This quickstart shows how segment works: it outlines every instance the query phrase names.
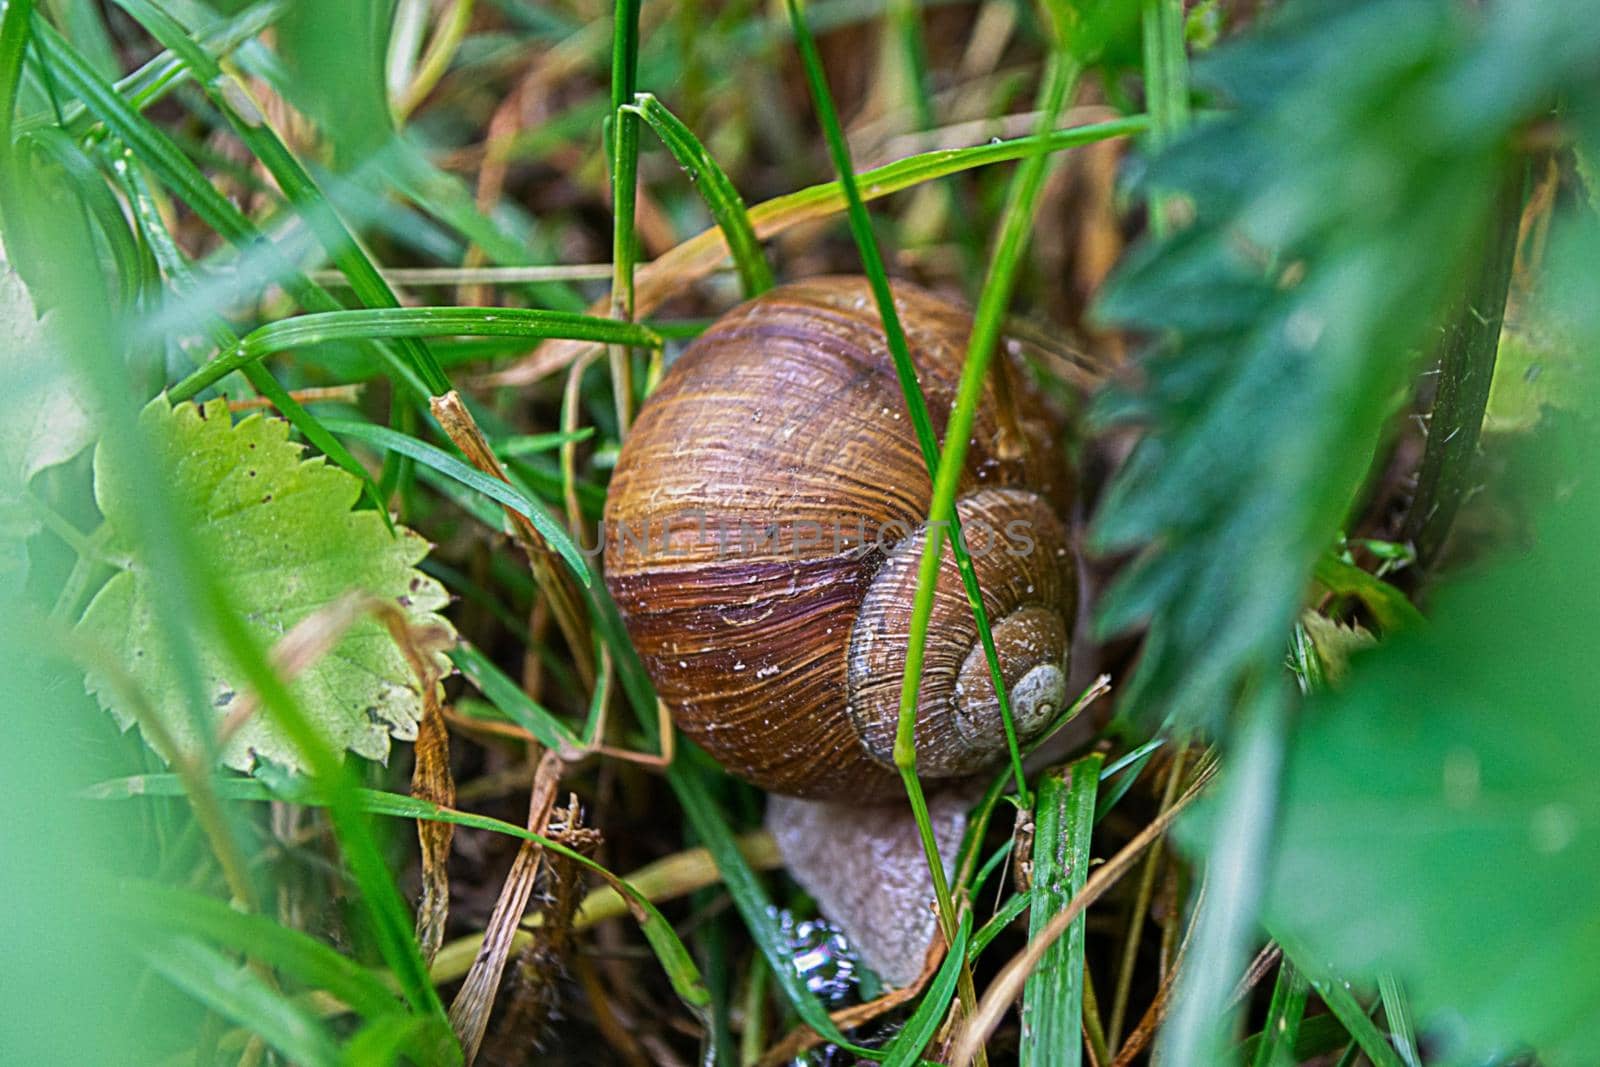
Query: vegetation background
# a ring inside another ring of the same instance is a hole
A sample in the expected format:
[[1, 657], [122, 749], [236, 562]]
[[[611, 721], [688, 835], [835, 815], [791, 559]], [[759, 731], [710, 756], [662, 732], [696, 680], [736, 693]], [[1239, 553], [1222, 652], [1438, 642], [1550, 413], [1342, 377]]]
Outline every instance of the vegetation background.
[[[1600, 5], [1592, 0], [929, 0], [529, 4], [515, 0], [6, 0], [0, 7], [0, 354], [7, 386], [0, 447], [5, 922], [0, 923], [0, 1049], [22, 1063], [917, 1062], [1372, 1064], [1591, 1064], [1600, 1059], [1600, 793], [1592, 663], [1599, 498], [1593, 479]], [[586, 554], [620, 438], [660, 369], [710, 318], [772, 282], [833, 271], [912, 277], [974, 306], [973, 381], [1006, 333], [1059, 404], [1078, 415], [1100, 655], [1114, 681], [1053, 767], [1006, 770], [980, 805], [942, 914], [947, 947], [910, 993], [884, 994], [818, 923], [759, 832], [762, 799], [683, 743], [664, 769], [653, 695]], [[1009, 789], [1035, 822], [1033, 888], [1011, 882]]]

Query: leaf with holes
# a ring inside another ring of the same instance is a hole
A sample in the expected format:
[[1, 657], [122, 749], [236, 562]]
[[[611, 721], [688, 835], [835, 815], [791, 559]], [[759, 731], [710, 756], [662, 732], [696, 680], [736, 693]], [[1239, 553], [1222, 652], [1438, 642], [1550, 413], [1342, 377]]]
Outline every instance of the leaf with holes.
[[[264, 645], [274, 646], [295, 626], [354, 590], [399, 603], [413, 628], [454, 638], [453, 630], [436, 612], [449, 601], [443, 587], [414, 568], [429, 549], [422, 537], [400, 526], [391, 537], [377, 511], [352, 511], [362, 487], [354, 477], [318, 458], [306, 459], [281, 419], [253, 415], [234, 425], [224, 402], [168, 407], [160, 397], [140, 415], [140, 424], [200, 555], [225, 585], [228, 600]], [[122, 567], [95, 596], [78, 628], [111, 656], [178, 744], [188, 748], [197, 741], [192, 718], [182, 710], [185, 688], [167, 636], [159, 632], [151, 601], [150, 576], [133, 537], [131, 495], [144, 491], [153, 472], [130, 469], [127, 460], [102, 446], [95, 456], [96, 499], [113, 533], [109, 553]], [[291, 681], [294, 694], [328, 741], [371, 759], [386, 760], [391, 738], [414, 739], [423, 702], [419, 682], [386, 628], [365, 616]], [[229, 723], [242, 698], [239, 674], [221, 643], [203, 627], [192, 632], [205, 688], [219, 729], [230, 725], [221, 760], [231, 767], [249, 771], [261, 757], [293, 769], [304, 769], [298, 752], [263, 710]], [[134, 720], [125, 687], [108, 669], [90, 669], [89, 687], [125, 728]]]

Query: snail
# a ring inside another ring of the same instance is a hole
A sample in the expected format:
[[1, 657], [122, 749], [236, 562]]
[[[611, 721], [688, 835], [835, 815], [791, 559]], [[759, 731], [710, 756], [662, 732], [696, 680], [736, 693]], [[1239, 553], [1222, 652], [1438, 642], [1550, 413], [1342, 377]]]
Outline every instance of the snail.
[[[667, 369], [620, 449], [604, 511], [605, 580], [647, 671], [678, 727], [732, 773], [775, 794], [828, 804], [903, 800], [892, 756], [913, 600], [931, 497], [931, 483], [868, 281], [858, 277], [823, 277], [777, 287], [720, 317]], [[1075, 559], [1065, 521], [1074, 489], [1070, 468], [1057, 450], [1057, 422], [1002, 353], [984, 388], [955, 505], [982, 593], [1019, 740], [1032, 739], [1066, 707], [1068, 663], [1077, 596]], [[915, 739], [921, 778], [964, 781], [1005, 761], [1008, 749], [989, 666], [953, 555], [947, 548], [938, 577], [917, 706]], [[942, 435], [954, 398], [973, 321], [963, 309], [919, 287], [896, 281], [893, 293], [936, 437]]]

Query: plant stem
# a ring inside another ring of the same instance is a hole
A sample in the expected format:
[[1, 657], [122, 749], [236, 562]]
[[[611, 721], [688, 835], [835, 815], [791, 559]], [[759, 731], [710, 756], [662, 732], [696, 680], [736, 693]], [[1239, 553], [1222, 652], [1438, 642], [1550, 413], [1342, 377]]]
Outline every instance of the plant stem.
[[[1162, 841], [1157, 841], [1146, 856], [1130, 918], [1113, 999], [1106, 1044], [1114, 1051], [1120, 1044], [1135, 964], [1162, 851]], [[1176, 752], [1169, 768], [1159, 811], [1168, 811], [1176, 799], [1183, 775], [1188, 746], [1181, 746]]]
[[[631, 321], [635, 312], [635, 210], [638, 152], [638, 117], [621, 109], [633, 102], [636, 85], [640, 0], [616, 0], [614, 9], [611, 93], [607, 146], [612, 165], [613, 189], [613, 280], [610, 316], [620, 321]], [[627, 433], [632, 417], [632, 352], [627, 346], [611, 345], [608, 353], [619, 439]]]
[[1404, 529], [1404, 537], [1415, 545], [1420, 566], [1427, 568], [1437, 561], [1458, 510], [1473, 488], [1476, 452], [1493, 373], [1515, 255], [1523, 201], [1524, 167], [1518, 166], [1506, 176], [1495, 196], [1485, 251], [1461, 301], [1445, 325], [1440, 351], [1438, 388], [1416, 490]]
[[[1189, 114], [1188, 90], [1189, 84], [1182, 0], [1144, 0], [1142, 19], [1142, 40], [1147, 109], [1153, 122], [1150, 140], [1152, 148], [1160, 148], [1187, 122]], [[1169, 228], [1167, 197], [1164, 191], [1156, 190], [1151, 193], [1151, 227], [1157, 236], [1165, 235]]]

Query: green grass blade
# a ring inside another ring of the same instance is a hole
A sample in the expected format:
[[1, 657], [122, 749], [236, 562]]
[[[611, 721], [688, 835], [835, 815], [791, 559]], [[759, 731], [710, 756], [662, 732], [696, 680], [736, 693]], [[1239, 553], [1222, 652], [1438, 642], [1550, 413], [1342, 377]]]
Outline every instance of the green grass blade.
[[32, 0], [10, 0], [0, 15], [0, 218], [13, 245], [18, 244], [17, 235], [24, 234], [28, 213], [16, 192], [21, 188], [22, 171], [18, 164], [15, 140], [15, 122], [18, 96], [32, 25]]
[[975, 963], [985, 948], [1025, 911], [1029, 909], [1033, 899], [1031, 889], [1010, 897], [973, 936], [968, 951], [968, 963]]
[[401, 308], [395, 307], [312, 313], [267, 323], [253, 331], [228, 352], [207, 363], [169, 391], [175, 402], [191, 398], [237, 369], [283, 350], [348, 339], [474, 336], [489, 337], [560, 338], [660, 348], [661, 340], [649, 327], [569, 312], [519, 308], [465, 307]]
[[1299, 1062], [1295, 1055], [1309, 989], [1309, 981], [1286, 957], [1280, 965], [1267, 1015], [1262, 1028], [1260, 1040], [1250, 1061], [1252, 1067], [1290, 1067]]
[[312, 1067], [338, 1064], [338, 1050], [332, 1033], [315, 1013], [281, 994], [255, 973], [233, 962], [219, 952], [185, 937], [164, 944], [147, 946], [143, 954], [155, 972], [214, 1011], [256, 1035], [291, 1062]]
[[967, 948], [972, 925], [972, 911], [963, 912], [957, 934], [932, 982], [924, 992], [916, 1009], [888, 1048], [888, 1054], [883, 1061], [887, 1067], [911, 1067], [919, 1062], [920, 1055], [942, 1022], [955, 995], [962, 967], [967, 958]]
[[1404, 1063], [1386, 1037], [1344, 982], [1331, 978], [1321, 978], [1308, 973], [1308, 979], [1312, 987], [1348, 1032], [1375, 1067], [1405, 1067]]
[[36, 145], [58, 164], [73, 184], [79, 198], [104, 239], [112, 258], [115, 276], [118, 283], [118, 307], [124, 313], [131, 311], [141, 291], [155, 279], [153, 267], [138, 245], [122, 208], [96, 165], [77, 143], [58, 128], [47, 127], [25, 135], [22, 144]]
[[1422, 1067], [1422, 1059], [1417, 1043], [1415, 1028], [1404, 992], [1397, 978], [1390, 972], [1379, 977], [1380, 997], [1396, 1049], [1406, 1067]]
[[[1182, 0], [1144, 0], [1142, 15], [1142, 38], [1147, 104], [1153, 120], [1152, 145], [1158, 147], [1170, 140], [1188, 119], [1188, 77]], [[1152, 227], [1158, 236], [1168, 230], [1167, 196], [1155, 191], [1152, 195]]]
[[[212, 563], [194, 548], [192, 533], [177, 518], [180, 510], [169, 506], [163, 480], [154, 478], [148, 493], [136, 494], [134, 527], [147, 552], [158, 617], [165, 633], [171, 634], [185, 709], [193, 714], [204, 747], [197, 757], [208, 763], [214, 754], [209, 698], [202, 690], [191, 635], [210, 630], [238, 671], [240, 681], [261, 695], [263, 707], [317, 771], [356, 891], [352, 895], [409, 1003], [419, 1012], [443, 1020], [444, 1011], [421, 963], [405, 902], [394, 885], [385, 858], [362, 815], [355, 809], [343, 762], [311, 724], [213, 574]], [[59, 317], [66, 335], [64, 347], [101, 411], [101, 447], [118, 449], [137, 465], [147, 444], [138, 429], [129, 400], [134, 396], [124, 363], [104, 358], [112, 348], [98, 272], [68, 269], [94, 260], [93, 251], [78, 255], [68, 212], [61, 212], [47, 190], [33, 189], [31, 228], [53, 224], [50, 293], [68, 310]], [[33, 19], [34, 34], [64, 63], [45, 58], [55, 76], [79, 62], [45, 23]], [[91, 88], [105, 85], [99, 78], [83, 77], [81, 82]]]
[[[83, 101], [86, 107], [198, 215], [229, 242], [242, 251], [259, 256], [301, 305], [314, 312], [341, 310], [342, 305], [298, 271], [227, 198], [221, 195], [201, 172], [170, 139], [129, 105], [110, 84], [99, 78], [48, 24], [33, 20], [39, 48], [54, 75]], [[427, 395], [428, 387], [403, 360], [381, 346], [377, 350], [397, 380], [419, 397]]]
[[[594, 860], [557, 841], [502, 820], [443, 807], [409, 795], [370, 789], [353, 789], [350, 798], [361, 812], [413, 820], [434, 821], [494, 832], [538, 844], [598, 874], [628, 900], [629, 907], [678, 994], [694, 1010], [702, 1009], [710, 1000], [689, 953], [655, 905], [623, 879]], [[263, 802], [279, 800], [324, 807], [327, 799], [318, 782], [299, 779], [275, 790], [256, 778], [217, 778], [218, 793], [226, 799]], [[175, 775], [159, 774], [103, 782], [89, 792], [92, 797], [107, 799], [137, 796], [178, 795], [184, 786]]]
[[97, 70], [107, 76], [115, 76], [119, 68], [115, 49], [98, 4], [90, 0], [56, 0], [51, 4], [52, 16], [79, 50], [92, 60]]
[[[135, 111], [141, 111], [163, 99], [172, 91], [190, 80], [188, 65], [171, 51], [164, 49], [131, 73], [117, 80], [113, 87]], [[268, 0], [245, 9], [229, 19], [210, 27], [199, 36], [200, 45], [208, 54], [219, 59], [230, 54], [274, 24], [286, 10], [287, 4], [281, 0]], [[87, 135], [95, 120], [82, 101], [73, 100], [62, 108], [59, 124], [76, 138]], [[25, 129], [58, 124], [57, 114], [39, 112], [27, 116], [19, 125]]]
[[[635, 313], [635, 271], [638, 246], [635, 232], [639, 138], [637, 116], [620, 109], [613, 113], [612, 125], [613, 189], [613, 273], [611, 317], [622, 322], [631, 322]], [[632, 354], [625, 346], [611, 345], [608, 352], [614, 403], [619, 433], [625, 433], [632, 420]]]
[[[315, 181], [274, 132], [238, 81], [230, 77], [189, 35], [186, 28], [147, 0], [117, 0], [118, 4], [159, 41], [189, 65], [208, 99], [227, 117], [235, 132], [272, 176], [290, 203], [294, 205], [363, 302], [372, 307], [399, 307], [399, 300], [341, 221]], [[436, 395], [450, 391], [449, 380], [426, 345], [414, 337], [400, 338], [400, 349], [430, 392]]]
[[[900, 722], [895, 745], [897, 765], [914, 759], [913, 730], [927, 634], [931, 618], [934, 590], [944, 545], [944, 533], [955, 514], [955, 497], [987, 371], [995, 351], [1039, 195], [1048, 172], [1048, 156], [1034, 156], [1024, 162], [1013, 180], [987, 279], [976, 310], [974, 326], [938, 464], [910, 626], [909, 647], [903, 679]], [[1077, 80], [1079, 65], [1062, 50], [1052, 53], [1044, 91], [1042, 129], [1052, 130]]]
[[417, 1059], [413, 1050], [422, 1046], [430, 1031], [430, 1020], [413, 1016], [398, 1015], [372, 1020], [355, 1033], [345, 1044], [341, 1063], [346, 1067], [385, 1067], [404, 1062], [427, 1062]]
[[437, 447], [385, 427], [347, 420], [328, 420], [325, 424], [332, 432], [349, 436], [423, 464], [475, 490], [526, 517], [569, 566], [576, 577], [586, 586], [593, 585], [593, 576], [581, 552], [563, 526], [552, 517], [542, 505], [513, 485], [485, 474], [463, 461]]
[[[878, 307], [889, 348], [923, 454], [931, 476], [937, 468], [936, 445], [926, 405], [922, 397], [903, 327], [893, 300], [886, 271], [857, 182], [854, 166], [815, 42], [807, 24], [801, 0], [786, 0], [786, 5], [815, 108], [846, 202], [848, 222]], [[954, 938], [955, 910], [932, 830], [926, 800], [915, 770], [915, 750], [908, 733], [906, 746], [896, 745], [896, 758], [919, 830], [935, 892], [942, 930], [947, 939]], [[1020, 791], [1026, 791], [1009, 713], [1004, 717]]]
[[218, 899], [183, 889], [146, 882], [120, 882], [108, 897], [109, 906], [132, 922], [169, 934], [182, 933], [262, 962], [293, 977], [310, 988], [326, 991], [360, 1014], [373, 1018], [392, 1014], [404, 1007], [383, 979], [317, 939], [262, 915], [242, 913]]
[[[343, 469], [360, 479], [366, 497], [392, 530], [392, 521], [371, 475], [330, 432], [263, 368], [257, 365], [245, 365], [242, 370], [250, 384], [296, 427], [315, 446]], [[197, 287], [189, 263], [161, 217], [142, 167], [130, 160], [124, 169], [125, 189], [137, 224], [156, 262], [179, 292], [191, 292]], [[213, 317], [210, 333], [219, 346], [229, 347], [238, 343], [237, 335], [218, 317]]]
[[1229, 1004], [1230, 992], [1247, 961], [1266, 866], [1282, 772], [1288, 697], [1274, 679], [1247, 693], [1232, 747], [1227, 754], [1227, 775], [1221, 787], [1207, 860], [1204, 900], [1196, 917], [1188, 958], [1178, 978], [1173, 1007], [1161, 1035], [1157, 1053], [1164, 1061], [1182, 1067], [1223, 1062], [1234, 1013]]
[[749, 218], [745, 203], [727, 174], [688, 127], [650, 93], [636, 94], [634, 103], [624, 108], [648, 123], [697, 187], [711, 215], [723, 233], [747, 298], [753, 297], [771, 288], [774, 283], [772, 272]]
[[552, 451], [569, 442], [581, 442], [592, 437], [594, 433], [594, 427], [583, 427], [571, 433], [558, 431], [540, 434], [517, 435], [500, 438], [493, 442], [496, 454], [508, 458], [525, 456], [542, 452]]
[[523, 689], [474, 646], [463, 643], [449, 653], [451, 660], [491, 703], [511, 720], [534, 736], [545, 747], [559, 752], [581, 748], [580, 740], [566, 725], [525, 693]]
[[1153, 118], [1152, 142], [1158, 147], [1171, 139], [1188, 120], [1189, 111], [1187, 58], [1182, 0], [1143, 0], [1141, 35], [1145, 73], [1147, 108]]
[[[623, 108], [632, 102], [637, 88], [640, 0], [614, 0], [610, 105], [606, 129], [606, 147], [611, 164], [613, 201], [613, 276], [611, 317], [631, 322], [635, 306], [636, 212], [638, 145], [638, 118]], [[608, 353], [619, 435], [625, 433], [632, 420], [632, 356], [625, 346], [612, 346]]]
[[30, 37], [29, 29], [32, 15], [32, 0], [8, 0], [5, 10], [0, 13], [0, 133], [4, 138], [0, 151], [10, 152], [19, 89], [27, 47]]
[[[1030, 938], [1038, 934], [1071, 900], [1087, 880], [1094, 817], [1103, 755], [1095, 752], [1078, 760], [1061, 772], [1046, 775], [1040, 784], [1034, 811], [1033, 887], [1029, 923]], [[1025, 1065], [1059, 1064], [1074, 1067], [1082, 1061], [1082, 1040], [1086, 915], [1080, 915], [1065, 935], [1054, 940], [1025, 984], [1023, 993], [1021, 1062]]]
[[879, 1055], [851, 1044], [838, 1029], [817, 997], [809, 990], [793, 963], [790, 945], [778, 927], [772, 903], [737, 846], [736, 838], [693, 768], [680, 758], [669, 767], [668, 778], [695, 833], [711, 854], [724, 883], [751, 936], [769, 965], [776, 983], [798, 1015], [820, 1035], [853, 1054], [875, 1059]]

